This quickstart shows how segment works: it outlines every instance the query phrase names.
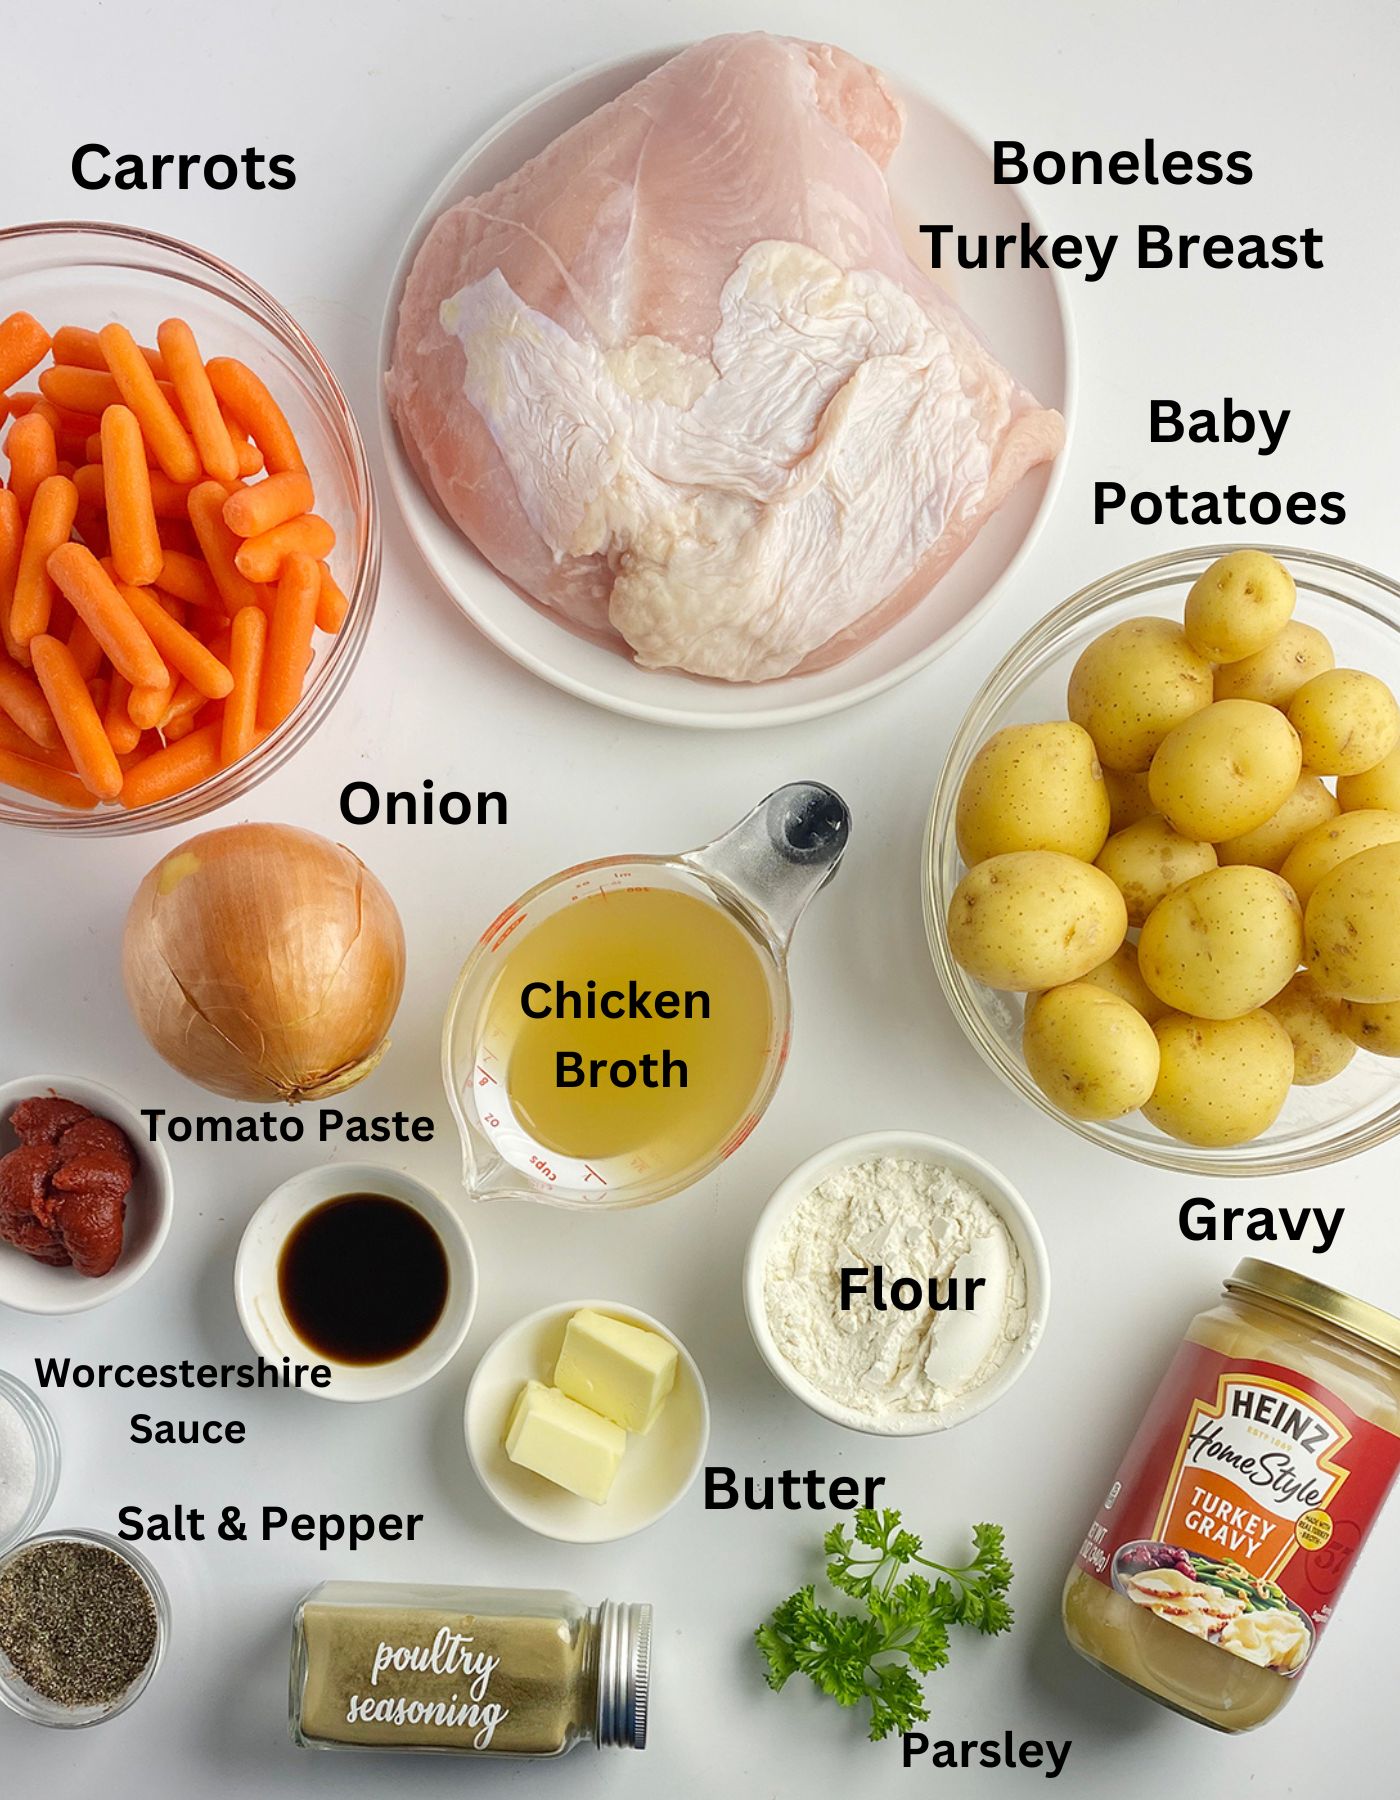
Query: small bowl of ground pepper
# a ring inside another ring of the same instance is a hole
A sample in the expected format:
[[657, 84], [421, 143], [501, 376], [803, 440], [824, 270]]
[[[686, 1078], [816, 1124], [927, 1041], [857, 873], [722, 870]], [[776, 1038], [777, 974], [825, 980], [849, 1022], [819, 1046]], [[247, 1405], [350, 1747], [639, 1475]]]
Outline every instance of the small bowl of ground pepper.
[[147, 1561], [132, 1549], [97, 1531], [75, 1530], [33, 1536], [0, 1558], [0, 1701], [26, 1720], [53, 1728], [79, 1728], [106, 1722], [128, 1709], [145, 1689], [161, 1661], [169, 1635], [169, 1603], [161, 1580]]

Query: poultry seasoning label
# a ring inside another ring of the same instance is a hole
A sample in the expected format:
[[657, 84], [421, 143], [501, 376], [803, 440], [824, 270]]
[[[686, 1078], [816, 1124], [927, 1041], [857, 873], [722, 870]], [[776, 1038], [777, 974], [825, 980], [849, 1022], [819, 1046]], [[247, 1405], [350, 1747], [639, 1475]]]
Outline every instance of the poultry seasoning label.
[[1329, 1390], [1297, 1372], [1272, 1363], [1239, 1360], [1188, 1341], [1172, 1363], [1079, 1551], [1078, 1565], [1146, 1611], [1256, 1665], [1293, 1677], [1302, 1670], [1400, 1465], [1400, 1438], [1362, 1419]]

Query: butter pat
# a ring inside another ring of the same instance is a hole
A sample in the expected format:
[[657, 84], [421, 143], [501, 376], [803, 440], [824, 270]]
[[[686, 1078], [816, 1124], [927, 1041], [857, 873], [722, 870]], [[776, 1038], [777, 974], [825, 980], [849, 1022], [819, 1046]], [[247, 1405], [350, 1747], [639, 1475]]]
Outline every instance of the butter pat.
[[505, 1437], [505, 1450], [511, 1461], [600, 1506], [609, 1496], [626, 1444], [626, 1433], [617, 1425], [551, 1387], [531, 1379], [522, 1390], [511, 1413]]
[[554, 1378], [558, 1390], [629, 1431], [644, 1433], [649, 1431], [675, 1384], [678, 1362], [677, 1348], [657, 1333], [586, 1308], [570, 1318]]

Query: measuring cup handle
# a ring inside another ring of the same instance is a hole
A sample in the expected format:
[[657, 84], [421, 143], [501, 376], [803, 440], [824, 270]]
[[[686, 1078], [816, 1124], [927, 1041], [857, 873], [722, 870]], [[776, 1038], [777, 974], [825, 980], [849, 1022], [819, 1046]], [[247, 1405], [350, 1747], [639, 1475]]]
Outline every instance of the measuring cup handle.
[[797, 782], [774, 791], [726, 834], [681, 859], [734, 888], [764, 920], [784, 947], [808, 902], [834, 873], [844, 853], [850, 834], [850, 812], [837, 792], [818, 782]]

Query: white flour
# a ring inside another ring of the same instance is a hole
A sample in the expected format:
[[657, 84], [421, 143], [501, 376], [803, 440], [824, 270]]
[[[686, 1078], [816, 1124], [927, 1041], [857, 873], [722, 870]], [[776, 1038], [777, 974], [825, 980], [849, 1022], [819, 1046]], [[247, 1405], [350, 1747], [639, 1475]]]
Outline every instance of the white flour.
[[[876, 1428], [913, 1414], [950, 1413], [1001, 1366], [1026, 1334], [1027, 1319], [1026, 1275], [1022, 1260], [1001, 1216], [977, 1188], [941, 1165], [883, 1156], [832, 1173], [793, 1209], [768, 1255], [764, 1278], [767, 1321], [784, 1359], [833, 1402]], [[896, 1279], [915, 1277], [945, 1301], [948, 1281], [956, 1274], [959, 1286], [959, 1310], [935, 1311], [924, 1298], [913, 1310], [897, 1310], [889, 1294]], [[842, 1268], [872, 1269], [878, 1263], [884, 1270], [886, 1311], [875, 1308], [871, 1276], [845, 1312], [840, 1307]], [[984, 1278], [972, 1311], [966, 1310], [964, 1281], [971, 1276]]]

